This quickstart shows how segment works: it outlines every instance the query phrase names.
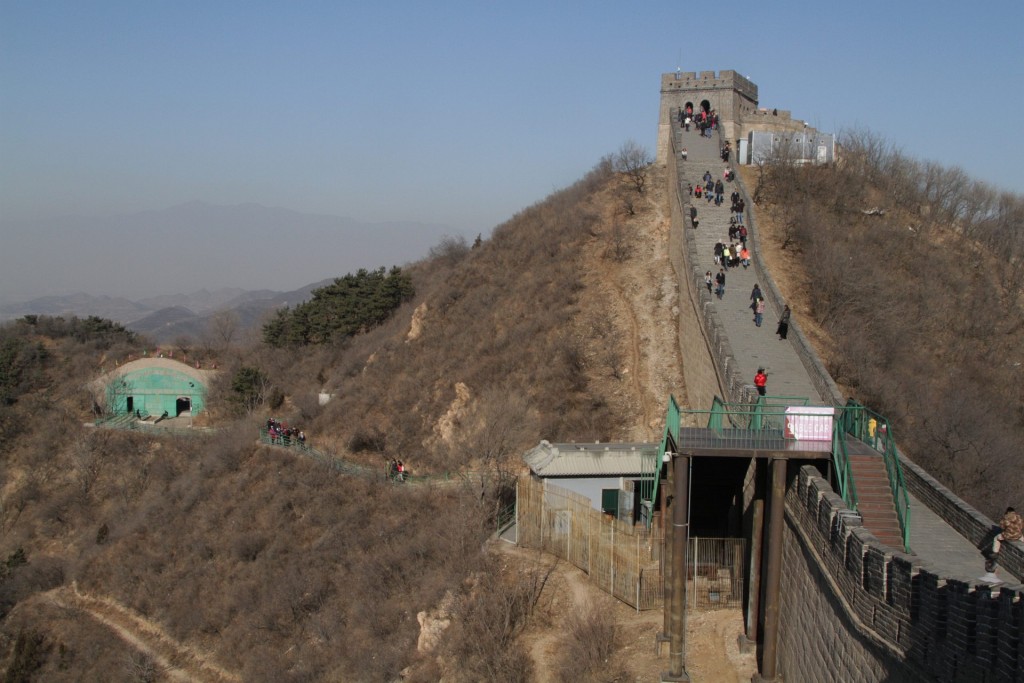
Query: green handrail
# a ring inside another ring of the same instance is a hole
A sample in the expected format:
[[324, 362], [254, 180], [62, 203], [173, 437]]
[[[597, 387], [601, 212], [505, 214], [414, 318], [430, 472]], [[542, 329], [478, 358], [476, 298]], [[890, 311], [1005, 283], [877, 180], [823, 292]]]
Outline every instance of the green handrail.
[[844, 409], [841, 422], [844, 432], [866, 444], [881, 455], [885, 464], [888, 478], [903, 542], [904, 550], [909, 551], [909, 543], [911, 512], [908, 493], [905, 484], [895, 439], [891, 425], [885, 417], [872, 411], [853, 399], [849, 399]]
[[845, 436], [846, 430], [844, 425], [843, 418], [833, 421], [833, 434], [832, 445], [833, 463], [840, 495], [851, 510], [856, 510], [858, 505], [858, 497], [847, 450]]

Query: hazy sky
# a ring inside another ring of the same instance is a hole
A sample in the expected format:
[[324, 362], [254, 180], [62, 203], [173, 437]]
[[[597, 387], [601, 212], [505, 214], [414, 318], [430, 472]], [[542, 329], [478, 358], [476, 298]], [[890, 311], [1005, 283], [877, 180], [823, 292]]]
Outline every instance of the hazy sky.
[[230, 204], [250, 202], [371, 221], [418, 221], [446, 224], [469, 236], [483, 232], [578, 177], [630, 137], [654, 150], [661, 73], [681, 68], [687, 71], [734, 69], [758, 84], [761, 106], [784, 109], [826, 131], [867, 126], [914, 156], [962, 166], [974, 176], [1018, 192], [1024, 190], [1024, 51], [1020, 37], [1024, 8], [1021, 0], [995, 0], [978, 7], [945, 0], [828, 3], [790, 0], [707, 5], [681, 2], [486, 2], [366, 2], [0, 1], [0, 218], [22, 220], [73, 214], [101, 215], [162, 208], [193, 200]]

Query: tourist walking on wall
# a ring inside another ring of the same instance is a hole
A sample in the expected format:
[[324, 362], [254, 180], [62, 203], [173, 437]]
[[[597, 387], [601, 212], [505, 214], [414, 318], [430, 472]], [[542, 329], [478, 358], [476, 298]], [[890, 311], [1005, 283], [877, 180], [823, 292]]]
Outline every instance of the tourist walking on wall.
[[1001, 543], [1008, 541], [1021, 541], [1024, 530], [1024, 521], [1013, 507], [1008, 507], [999, 523], [1000, 533], [995, 536], [986, 558], [985, 571], [991, 573], [995, 571], [997, 561], [1001, 548]]
[[791, 311], [789, 306], [785, 305], [779, 321], [776, 334], [780, 337], [781, 340], [786, 340], [788, 332]]
[[705, 284], [709, 293], [712, 293], [713, 282], [713, 278], [710, 270], [705, 273]]
[[765, 300], [762, 298], [758, 298], [754, 303], [754, 322], [757, 327], [761, 327], [763, 316], [765, 309]]
[[717, 289], [716, 291], [717, 295], [720, 300], [724, 297], [725, 290], [726, 276], [724, 270], [720, 268], [719, 272], [716, 276]]
[[758, 283], [755, 283], [750, 295], [751, 306], [751, 310], [754, 310], [757, 300], [763, 298], [763, 295]]
[[759, 395], [760, 396], [766, 396], [766, 387], [767, 377], [765, 369], [763, 367], [759, 367], [754, 379], [754, 384]]

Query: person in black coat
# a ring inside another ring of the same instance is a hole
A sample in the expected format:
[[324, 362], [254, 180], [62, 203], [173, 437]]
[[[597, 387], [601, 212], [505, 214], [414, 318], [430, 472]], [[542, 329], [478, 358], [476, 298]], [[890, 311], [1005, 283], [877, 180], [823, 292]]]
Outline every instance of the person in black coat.
[[786, 340], [788, 332], [790, 318], [791, 316], [791, 310], [789, 306], [785, 305], [778, 324], [777, 333], [781, 340]]

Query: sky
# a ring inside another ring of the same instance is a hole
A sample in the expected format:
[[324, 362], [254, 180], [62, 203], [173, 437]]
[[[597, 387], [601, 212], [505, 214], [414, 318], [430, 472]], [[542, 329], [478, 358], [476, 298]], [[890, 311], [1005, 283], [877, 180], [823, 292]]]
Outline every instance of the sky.
[[356, 2], [20, 1], [0, 0], [0, 221], [48, 221], [64, 215], [102, 216], [156, 210], [194, 201], [228, 205], [253, 203], [368, 222], [413, 221], [451, 226], [453, 233], [473, 238], [577, 179], [629, 139], [654, 151], [662, 72], [735, 69], [758, 85], [761, 107], [784, 109], [825, 132], [867, 128], [913, 157], [962, 167], [975, 178], [1015, 192], [1024, 192], [1024, 48], [1020, 37], [1024, 2], [996, 0], [976, 9], [949, 0], [828, 3], [793, 0], [734, 3], [699, 12], [693, 4], [673, 2], [396, 1]]

